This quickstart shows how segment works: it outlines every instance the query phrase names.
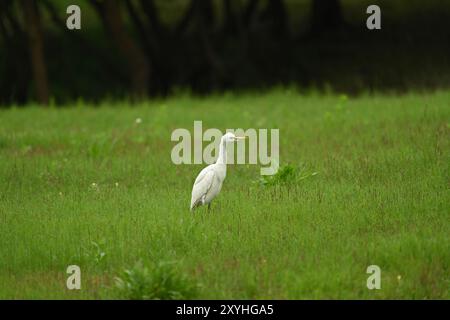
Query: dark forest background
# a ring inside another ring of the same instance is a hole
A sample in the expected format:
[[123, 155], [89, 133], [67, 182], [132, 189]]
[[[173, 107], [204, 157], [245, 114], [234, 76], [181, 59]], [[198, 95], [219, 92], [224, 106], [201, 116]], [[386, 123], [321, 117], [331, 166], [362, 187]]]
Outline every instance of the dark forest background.
[[[328, 0], [110, 0], [59, 1], [54, 0], [0, 0], [0, 105], [23, 104], [33, 101], [43, 104], [68, 102], [79, 99], [96, 102], [106, 98], [134, 98], [164, 96], [182, 91], [203, 94], [233, 90], [262, 90], [275, 86], [294, 86], [302, 90], [323, 90], [357, 94], [363, 92], [383, 91], [399, 93], [412, 90], [430, 90], [450, 87], [450, 1], [444, 0], [417, 1], [397, 0], [384, 1]], [[382, 29], [371, 31], [366, 28], [366, 7], [371, 4], [380, 5], [382, 12]], [[82, 14], [82, 30], [68, 30], [66, 26], [66, 7], [71, 4], [80, 5]]]

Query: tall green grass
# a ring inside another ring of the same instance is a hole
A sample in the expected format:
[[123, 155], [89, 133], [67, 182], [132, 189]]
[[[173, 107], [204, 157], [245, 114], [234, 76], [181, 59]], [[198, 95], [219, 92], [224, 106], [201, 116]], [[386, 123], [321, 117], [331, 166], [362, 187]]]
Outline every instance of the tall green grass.
[[[416, 299], [449, 298], [450, 120], [450, 92], [400, 96], [364, 96], [357, 98], [335, 95], [302, 95], [290, 90], [276, 90], [266, 94], [224, 95], [199, 98], [184, 96], [132, 106], [125, 103], [106, 104], [92, 109], [82, 103], [66, 108], [12, 108], [0, 112], [0, 298], [63, 299], [153, 298], [182, 296], [189, 298], [273, 298], [277, 299], [318, 298], [411, 298]], [[231, 165], [220, 195], [213, 201], [211, 214], [202, 208], [193, 215], [189, 211], [191, 186], [202, 165], [174, 165], [171, 161], [171, 132], [176, 128], [193, 129], [193, 120], [203, 120], [203, 128], [279, 128], [282, 172], [267, 183], [261, 182], [258, 165]], [[66, 287], [66, 267], [73, 264], [79, 265], [82, 273], [82, 289], [70, 291]], [[382, 273], [381, 290], [368, 290], [366, 268], [373, 264], [380, 266]], [[157, 295], [152, 288], [154, 283], [176, 295]], [[121, 290], [116, 283], [116, 276], [128, 283], [132, 291]], [[157, 274], [169, 274], [170, 285], [164, 286]], [[134, 270], [138, 280], [127, 279], [124, 270]], [[138, 261], [145, 261], [144, 265], [135, 270]]]

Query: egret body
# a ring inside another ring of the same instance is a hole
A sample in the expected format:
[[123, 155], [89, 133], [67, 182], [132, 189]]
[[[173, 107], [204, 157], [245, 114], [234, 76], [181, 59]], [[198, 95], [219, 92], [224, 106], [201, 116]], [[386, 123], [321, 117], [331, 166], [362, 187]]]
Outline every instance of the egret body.
[[228, 143], [237, 141], [241, 139], [245, 139], [245, 137], [238, 137], [229, 132], [222, 136], [219, 147], [219, 155], [216, 163], [210, 165], [204, 168], [197, 177], [193, 185], [190, 210], [193, 210], [197, 207], [203, 205], [208, 204], [208, 209], [210, 209], [210, 204], [220, 191], [224, 180], [226, 176], [227, 155], [226, 148]]

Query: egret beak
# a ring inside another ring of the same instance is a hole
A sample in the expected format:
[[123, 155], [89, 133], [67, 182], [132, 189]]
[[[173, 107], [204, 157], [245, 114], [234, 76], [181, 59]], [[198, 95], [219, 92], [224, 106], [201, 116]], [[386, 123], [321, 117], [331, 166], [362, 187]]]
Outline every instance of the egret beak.
[[236, 136], [234, 137], [236, 141], [240, 140], [244, 140], [248, 137], [244, 136], [240, 137], [242, 136]]

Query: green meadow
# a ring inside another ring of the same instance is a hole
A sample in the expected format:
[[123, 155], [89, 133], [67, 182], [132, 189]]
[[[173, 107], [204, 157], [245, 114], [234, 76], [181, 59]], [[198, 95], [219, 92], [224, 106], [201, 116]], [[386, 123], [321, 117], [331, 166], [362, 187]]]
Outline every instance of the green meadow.
[[[314, 299], [450, 299], [450, 92], [412, 93], [399, 96], [375, 94], [356, 97], [334, 94], [299, 93], [295, 90], [275, 89], [265, 94], [254, 93], [214, 95], [204, 98], [181, 94], [165, 100], [153, 100], [136, 104], [114, 102], [91, 106], [81, 101], [64, 107], [12, 107], [0, 111], [0, 299]], [[280, 130], [280, 172], [273, 178], [261, 179], [259, 165], [230, 165], [221, 193], [213, 202], [211, 213], [204, 206], [193, 214], [189, 210], [192, 183], [204, 165], [173, 165], [171, 132], [178, 127], [192, 131], [195, 120], [203, 120], [203, 129], [276, 128]], [[68, 265], [78, 265], [81, 270], [81, 290], [67, 290]], [[366, 285], [370, 264], [381, 268], [381, 290], [369, 290]]]

